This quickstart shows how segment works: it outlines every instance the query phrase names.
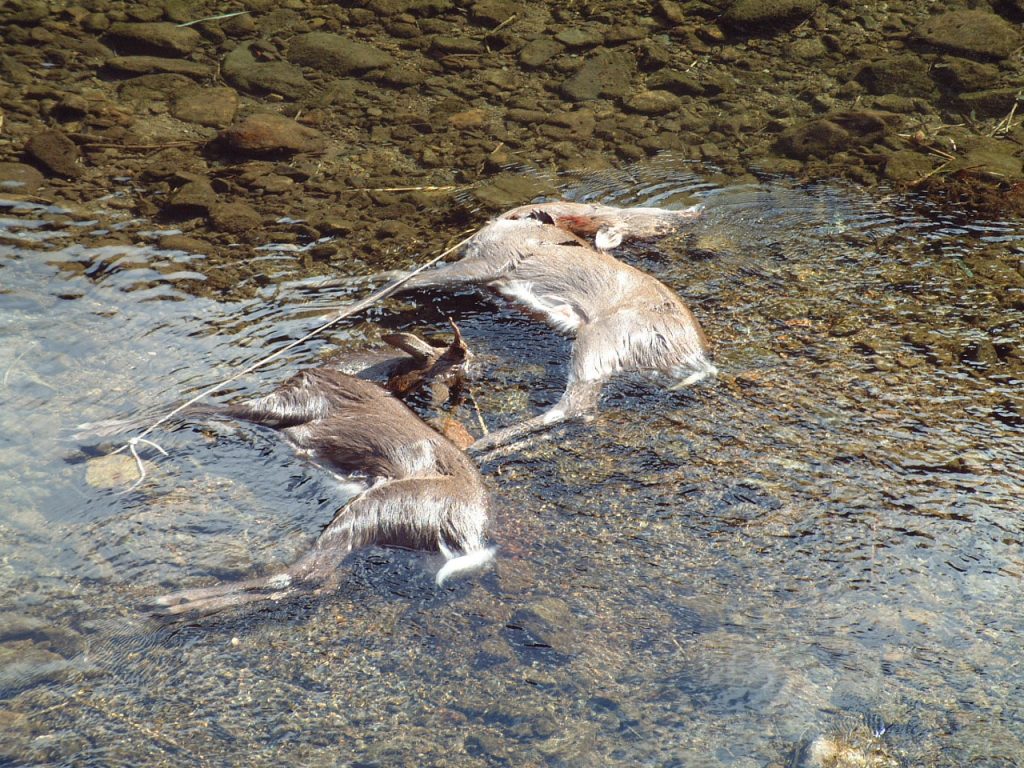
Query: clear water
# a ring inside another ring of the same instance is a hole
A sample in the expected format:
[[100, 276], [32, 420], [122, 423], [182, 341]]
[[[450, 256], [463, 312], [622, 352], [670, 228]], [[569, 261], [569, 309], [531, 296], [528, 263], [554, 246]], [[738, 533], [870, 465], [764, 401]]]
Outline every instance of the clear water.
[[[147, 479], [130, 494], [85, 481], [109, 445], [81, 444], [71, 437], [78, 422], [160, 411], [310, 330], [345, 294], [317, 291], [288, 251], [259, 251], [270, 280], [255, 298], [230, 302], [195, 297], [204, 259], [145, 246], [147, 222], [128, 222], [141, 246], [95, 247], [77, 243], [88, 228], [52, 227], [43, 208], [7, 204], [0, 219], [0, 724], [0, 765], [534, 765], [579, 766], [1020, 765], [1024, 759], [1024, 619], [1020, 610], [1024, 495], [1022, 230], [1018, 223], [953, 221], [904, 198], [879, 199], [838, 186], [718, 186], [666, 161], [612, 176], [552, 178], [565, 197], [629, 204], [707, 204], [704, 220], [677, 238], [621, 254], [678, 289], [714, 339], [722, 379], [710, 386], [669, 394], [626, 380], [609, 388], [599, 420], [483, 468], [498, 503], [492, 538], [501, 547], [497, 570], [436, 591], [429, 555], [377, 549], [355, 554], [338, 594], [166, 628], [138, 609], [153, 594], [279, 569], [305, 549], [338, 506], [331, 484], [260, 429], [181, 427], [153, 435], [169, 456], [146, 449]], [[226, 393], [259, 392], [332, 348], [371, 345], [384, 327], [444, 332], [450, 314], [487, 363], [475, 392], [485, 419], [496, 426], [549, 405], [561, 391], [566, 341], [469, 292], [415, 306], [408, 298], [385, 304], [229, 387]], [[823, 743], [847, 750], [822, 759]]]

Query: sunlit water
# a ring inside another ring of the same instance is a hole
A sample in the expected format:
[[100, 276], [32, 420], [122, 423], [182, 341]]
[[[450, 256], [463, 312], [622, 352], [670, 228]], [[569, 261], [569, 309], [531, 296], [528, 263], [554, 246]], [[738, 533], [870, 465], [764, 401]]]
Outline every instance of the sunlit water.
[[[484, 467], [497, 502], [492, 538], [501, 547], [496, 570], [435, 590], [431, 579], [437, 556], [377, 549], [355, 554], [337, 595], [164, 627], [138, 609], [154, 594], [278, 569], [302, 553], [339, 505], [333, 485], [266, 432], [250, 427], [185, 425], [150, 435], [170, 456], [144, 448], [148, 477], [135, 491], [85, 482], [100, 456], [119, 445], [73, 440], [77, 423], [144, 412], [156, 414], [308, 331], [346, 294], [315, 292], [288, 251], [262, 251], [270, 284], [254, 299], [232, 302], [193, 298], [188, 285], [202, 278], [201, 257], [146, 247], [77, 246], [75, 229], [50, 229], [37, 206], [6, 206], [0, 224], [0, 498], [0, 765], [311, 765], [798, 766], [819, 763], [823, 738], [849, 746], [849, 765], [1019, 765], [1024, 756], [1021, 589], [1024, 487], [1021, 232], [1017, 225], [945, 220], [909, 203], [827, 186], [718, 187], [668, 163], [610, 177], [554, 179], [565, 197], [622, 204], [707, 205], [699, 224], [662, 244], [625, 249], [621, 257], [659, 276], [686, 297], [716, 345], [721, 380], [677, 394], [624, 380], [608, 389], [600, 419]], [[224, 395], [261, 392], [330, 349], [372, 346], [382, 326], [442, 333], [451, 314], [485, 363], [475, 390], [484, 418], [495, 426], [544, 408], [560, 394], [567, 341], [469, 291], [455, 298], [422, 295], [389, 302], [228, 387]]]

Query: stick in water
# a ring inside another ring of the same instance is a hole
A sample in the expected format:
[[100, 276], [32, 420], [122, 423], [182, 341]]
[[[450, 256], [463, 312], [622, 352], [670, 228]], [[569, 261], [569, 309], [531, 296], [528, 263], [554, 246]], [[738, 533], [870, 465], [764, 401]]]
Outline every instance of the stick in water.
[[[141, 442], [150, 445], [166, 455], [166, 452], [152, 441], [145, 439], [157, 428], [186, 408], [224, 388], [225, 386], [271, 362], [297, 346], [315, 337], [342, 320], [377, 303], [395, 293], [404, 283], [458, 249], [472, 237], [472, 233], [435, 257], [365, 298], [340, 309], [327, 321], [300, 338], [291, 342], [269, 355], [251, 364], [239, 372], [204, 390], [167, 413], [115, 451], [117, 453], [127, 450], [137, 457], [137, 447]], [[124, 493], [134, 490], [145, 478], [144, 469], [137, 480]]]

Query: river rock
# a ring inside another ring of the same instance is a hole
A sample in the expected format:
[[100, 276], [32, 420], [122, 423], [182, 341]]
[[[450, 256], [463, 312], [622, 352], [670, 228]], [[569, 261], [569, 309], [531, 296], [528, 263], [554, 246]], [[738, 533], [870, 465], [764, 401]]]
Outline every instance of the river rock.
[[0, 644], [15, 640], [29, 639], [35, 642], [44, 644], [48, 647], [60, 653], [66, 658], [81, 652], [85, 644], [81, 634], [72, 629], [55, 625], [36, 617], [24, 615], [13, 611], [0, 613]]
[[81, 176], [83, 172], [83, 168], [80, 163], [81, 155], [77, 146], [65, 134], [58, 130], [52, 129], [37, 134], [30, 138], [25, 147], [25, 152], [33, 159], [54, 175], [73, 178]]
[[481, 0], [471, 6], [470, 19], [479, 24], [492, 27], [499, 25], [520, 12], [520, 3], [509, 0]]
[[308, 67], [338, 76], [344, 76], [387, 67], [394, 63], [392, 56], [369, 44], [327, 32], [312, 32], [307, 34], [299, 35], [291, 40], [287, 57], [291, 63]]
[[993, 13], [981, 10], [957, 10], [929, 18], [916, 28], [914, 34], [916, 38], [930, 45], [982, 59], [1006, 59], [1022, 44], [1022, 37], [1016, 26]]
[[536, 177], [508, 173], [510, 174], [500, 174], [485, 181], [474, 188], [473, 195], [478, 201], [494, 210], [503, 210], [524, 204], [543, 195], [555, 193], [555, 189], [549, 184]]
[[222, 65], [222, 73], [226, 81], [244, 91], [256, 94], [272, 93], [291, 99], [301, 98], [309, 89], [310, 85], [298, 67], [285, 61], [258, 61], [253, 53], [253, 49], [261, 43], [250, 42], [237, 47], [225, 56]]
[[1016, 146], [1007, 141], [991, 137], [977, 136], [965, 141], [966, 156], [962, 162], [963, 167], [981, 170], [1007, 178], [1018, 178], [1022, 171], [1022, 160], [1015, 155]]
[[829, 114], [823, 118], [809, 121], [784, 131], [776, 143], [776, 148], [788, 156], [800, 159], [813, 157], [825, 158], [836, 152], [855, 146], [871, 144], [881, 140], [898, 124], [899, 117], [890, 113], [874, 110], [863, 110]]
[[960, 105], [964, 112], [980, 117], [1000, 117], [1006, 115], [1017, 100], [1021, 89], [1014, 87], [1009, 88], [999, 88], [960, 94], [958, 100]]
[[38, 189], [44, 183], [44, 176], [35, 168], [26, 164], [10, 162], [0, 162], [0, 192], [20, 194], [30, 194]]
[[647, 85], [650, 89], [668, 91], [677, 95], [688, 95], [699, 96], [704, 94], [705, 90], [696, 78], [691, 74], [668, 69], [662, 69], [650, 76], [647, 80]]
[[241, 120], [222, 132], [220, 137], [230, 148], [244, 153], [255, 154], [279, 152], [303, 152], [316, 151], [323, 148], [323, 140], [321, 134], [314, 129], [301, 125], [290, 119], [280, 115], [269, 113], [258, 113]]
[[554, 57], [563, 52], [564, 46], [549, 37], [541, 37], [526, 44], [519, 52], [519, 62], [528, 67], [540, 67]]
[[133, 457], [124, 453], [117, 453], [90, 459], [86, 465], [85, 475], [86, 483], [93, 488], [106, 489], [121, 488], [129, 486], [140, 479], [141, 475], [137, 464]]
[[437, 35], [431, 41], [430, 50], [436, 55], [441, 56], [453, 54], [470, 55], [482, 54], [486, 50], [484, 44], [479, 40], [470, 36]]
[[856, 80], [872, 94], [894, 94], [911, 97], [934, 98], [937, 94], [935, 85], [931, 77], [929, 64], [916, 54], [908, 53], [876, 60], [865, 64], [856, 75]]
[[998, 81], [1000, 74], [999, 68], [995, 65], [954, 56], [945, 56], [933, 68], [934, 77], [942, 86], [957, 92], [965, 92], [986, 90], [992, 88]]
[[218, 198], [209, 181], [204, 178], [196, 178], [187, 182], [170, 196], [169, 202], [172, 207], [185, 211], [196, 210], [207, 212], [217, 203]]
[[750, 32], [756, 32], [762, 30], [770, 30], [774, 27], [806, 18], [819, 6], [820, 0], [735, 0], [722, 15], [721, 22], [727, 26]]
[[55, 684], [66, 678], [71, 671], [71, 664], [63, 657], [49, 649], [45, 643], [36, 643], [29, 640], [17, 640], [0, 643], [0, 697], [9, 698], [15, 693], [42, 684]]
[[211, 223], [219, 230], [236, 234], [240, 234], [257, 229], [262, 225], [262, 218], [258, 212], [246, 203], [238, 202], [218, 203], [210, 209], [209, 216]]
[[213, 71], [210, 66], [197, 62], [181, 59], [153, 56], [118, 56], [107, 60], [104, 64], [104, 68], [115, 73], [134, 75], [163, 73], [182, 74], [198, 80], [209, 78]]
[[680, 99], [674, 94], [666, 90], [644, 90], [636, 93], [625, 100], [624, 105], [629, 111], [647, 115], [661, 115], [677, 109], [680, 105]]
[[603, 97], [626, 97], [631, 91], [630, 85], [636, 70], [636, 61], [631, 55], [620, 51], [607, 51], [589, 57], [577, 71], [561, 85], [561, 93], [573, 101], [581, 101]]
[[171, 107], [171, 113], [180, 120], [217, 128], [224, 128], [230, 125], [235, 116], [238, 102], [238, 96], [234, 89], [226, 87], [196, 87], [187, 89], [176, 96]]
[[[934, 168], [936, 164], [934, 159], [920, 152], [912, 150], [900, 150], [887, 157], [884, 172], [886, 178], [897, 183], [911, 183], [923, 178]], [[838, 332], [835, 327], [831, 331], [832, 335], [849, 335], [849, 333]], [[858, 329], [854, 328], [850, 333]]]
[[573, 27], [559, 31], [554, 38], [559, 42], [571, 48], [583, 48], [592, 47], [600, 45], [604, 42], [604, 35], [601, 30], [591, 27]]
[[120, 22], [112, 25], [106, 35], [106, 40], [119, 49], [139, 53], [175, 56], [185, 56], [196, 50], [202, 39], [200, 34], [190, 27], [181, 27], [168, 22], [134, 23]]

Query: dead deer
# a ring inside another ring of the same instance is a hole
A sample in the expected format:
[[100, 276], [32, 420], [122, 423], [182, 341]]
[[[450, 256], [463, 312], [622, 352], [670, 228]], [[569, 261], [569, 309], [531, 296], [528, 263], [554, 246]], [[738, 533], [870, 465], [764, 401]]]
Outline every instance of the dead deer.
[[631, 372], [666, 377], [676, 389], [718, 373], [711, 360], [711, 349], [698, 321], [678, 295], [655, 278], [614, 258], [604, 248], [592, 246], [582, 235], [594, 235], [597, 246], [617, 244], [624, 238], [652, 236], [696, 215], [692, 209], [678, 213], [659, 209], [624, 209], [568, 203], [550, 203], [519, 208], [502, 215], [475, 234], [464, 247], [462, 259], [413, 275], [400, 290], [446, 289], [469, 284], [486, 287], [535, 314], [557, 330], [575, 337], [565, 392], [556, 405], [542, 415], [492, 433], [474, 443], [470, 451], [481, 453], [563, 420], [586, 417], [594, 412], [604, 383], [615, 374]]
[[215, 612], [229, 607], [259, 601], [284, 599], [300, 591], [323, 590], [338, 584], [340, 562], [353, 550], [373, 545], [442, 552], [447, 561], [434, 577], [438, 586], [453, 575], [482, 566], [493, 558], [494, 549], [485, 546], [489, 498], [480, 474], [467, 456], [379, 385], [324, 367], [299, 372], [270, 394], [231, 405], [203, 409], [206, 414], [244, 420], [277, 429], [296, 450], [332, 473], [346, 492], [356, 492], [321, 533], [311, 550], [281, 574], [164, 595], [155, 601], [165, 615]]

